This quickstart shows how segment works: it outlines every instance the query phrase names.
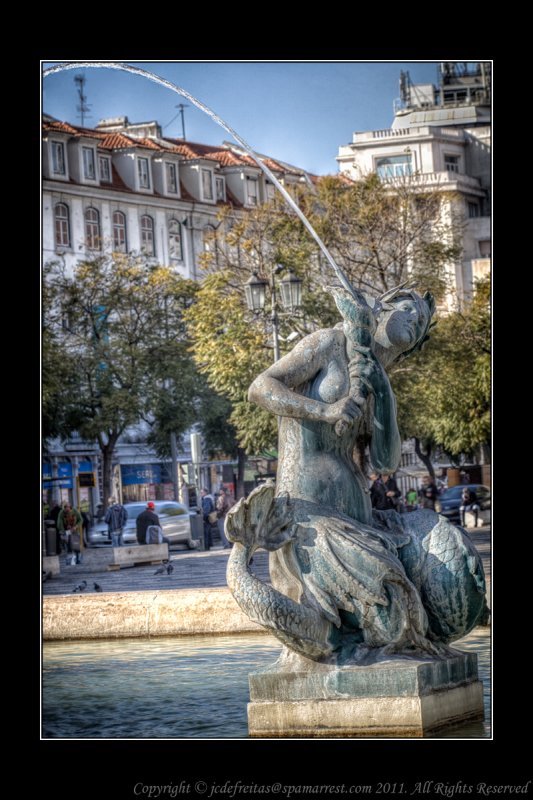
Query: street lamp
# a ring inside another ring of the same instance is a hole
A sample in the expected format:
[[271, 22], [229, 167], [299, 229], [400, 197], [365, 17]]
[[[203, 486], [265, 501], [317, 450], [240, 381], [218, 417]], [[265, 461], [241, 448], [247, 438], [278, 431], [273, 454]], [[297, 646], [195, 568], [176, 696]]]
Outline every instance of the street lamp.
[[[246, 300], [249, 310], [256, 312], [264, 309], [266, 294], [266, 287], [270, 286], [271, 298], [271, 316], [273, 336], [274, 356], [275, 361], [279, 360], [280, 356], [278, 331], [277, 298], [274, 276], [286, 269], [282, 264], [277, 264], [272, 270], [270, 283], [254, 273], [244, 285]], [[295, 311], [301, 304], [301, 296], [302, 280], [289, 270], [287, 275], [280, 282], [281, 300], [285, 311]]]

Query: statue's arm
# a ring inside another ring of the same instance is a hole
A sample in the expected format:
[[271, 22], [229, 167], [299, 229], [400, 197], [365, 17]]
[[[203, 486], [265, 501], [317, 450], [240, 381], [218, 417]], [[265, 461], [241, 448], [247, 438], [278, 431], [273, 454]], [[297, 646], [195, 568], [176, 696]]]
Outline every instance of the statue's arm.
[[348, 397], [334, 404], [325, 403], [305, 396], [292, 390], [315, 378], [321, 369], [325, 368], [332, 357], [334, 332], [317, 331], [298, 343], [291, 352], [278, 361], [256, 378], [249, 388], [249, 400], [280, 416], [327, 422], [333, 424], [339, 419], [344, 418], [348, 421], [359, 413], [358, 407]]

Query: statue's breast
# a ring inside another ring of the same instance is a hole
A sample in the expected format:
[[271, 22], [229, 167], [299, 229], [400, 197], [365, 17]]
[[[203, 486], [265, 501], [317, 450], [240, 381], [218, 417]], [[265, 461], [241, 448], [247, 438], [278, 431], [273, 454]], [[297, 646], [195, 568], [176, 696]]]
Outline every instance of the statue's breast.
[[312, 383], [311, 390], [311, 396], [323, 402], [331, 404], [348, 395], [349, 391], [349, 378], [346, 364], [333, 361], [326, 368], [320, 371]]

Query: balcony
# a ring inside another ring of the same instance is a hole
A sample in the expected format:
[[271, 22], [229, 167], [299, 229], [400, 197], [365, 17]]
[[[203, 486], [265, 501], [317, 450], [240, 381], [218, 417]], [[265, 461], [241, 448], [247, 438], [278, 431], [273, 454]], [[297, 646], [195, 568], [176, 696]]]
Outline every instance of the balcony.
[[389, 140], [406, 139], [411, 140], [429, 136], [443, 138], [443, 137], [450, 138], [456, 141], [458, 139], [464, 139], [464, 131], [460, 129], [435, 127], [427, 126], [415, 126], [407, 128], [389, 129], [385, 129], [362, 132], [357, 132], [353, 134], [353, 145], [366, 144], [380, 140]]
[[430, 189], [445, 189], [449, 191], [453, 191], [466, 192], [473, 195], [484, 197], [485, 193], [481, 187], [480, 181], [476, 178], [455, 172], [443, 171], [438, 172], [418, 173], [409, 176], [405, 176], [386, 178], [381, 179], [388, 183], [404, 183], [407, 181], [414, 186], [418, 186]]

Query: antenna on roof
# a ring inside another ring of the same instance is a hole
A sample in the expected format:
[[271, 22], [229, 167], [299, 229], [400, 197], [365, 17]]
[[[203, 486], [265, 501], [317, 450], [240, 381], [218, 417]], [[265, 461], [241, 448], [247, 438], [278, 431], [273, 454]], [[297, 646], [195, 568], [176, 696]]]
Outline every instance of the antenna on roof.
[[162, 130], [166, 129], [177, 117], [177, 116], [181, 115], [182, 133], [182, 138], [185, 142], [186, 138], [185, 133], [184, 112], [184, 108], [188, 107], [188, 104], [181, 103], [175, 106], [175, 107], [179, 109], [177, 114], [170, 120], [170, 122], [163, 126]]
[[[91, 108], [87, 103], [87, 97], [84, 93], [84, 87], [86, 80], [85, 75], [76, 75], [74, 80], [78, 87], [78, 92], [80, 103], [76, 107], [79, 114], [77, 115], [81, 117], [81, 125], [83, 128], [84, 124], [85, 116]], [[88, 114], [89, 118], [92, 115]]]
[[176, 106], [179, 110], [180, 116], [181, 114], [182, 132], [182, 137], [185, 142], [186, 139], [185, 131], [184, 114], [184, 108], [189, 106], [186, 104], [181, 103]]

